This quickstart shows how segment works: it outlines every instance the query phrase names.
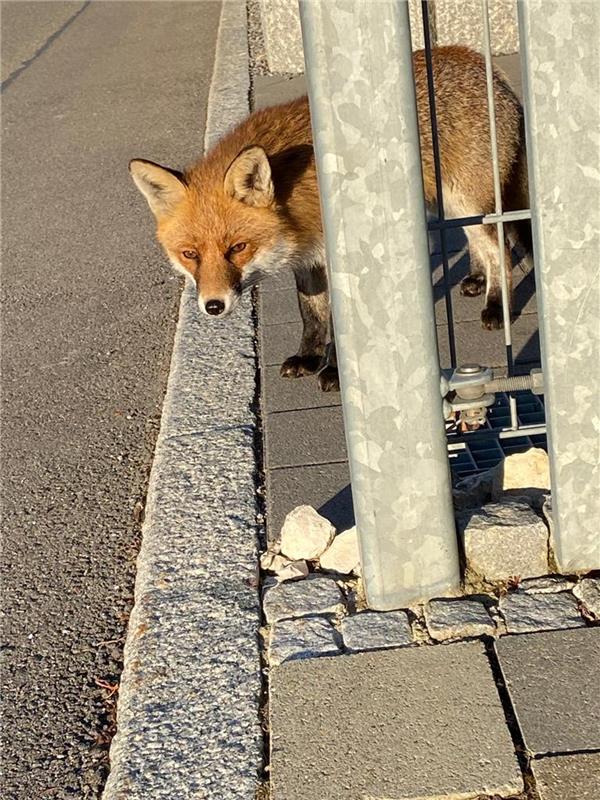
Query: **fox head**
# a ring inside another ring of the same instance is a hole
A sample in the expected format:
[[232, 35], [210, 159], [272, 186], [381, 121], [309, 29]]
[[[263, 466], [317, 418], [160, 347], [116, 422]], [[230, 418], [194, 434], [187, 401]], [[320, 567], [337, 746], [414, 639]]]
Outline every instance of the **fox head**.
[[284, 217], [277, 210], [270, 164], [263, 147], [253, 146], [241, 151], [223, 174], [214, 161], [203, 162], [185, 174], [139, 158], [131, 161], [129, 167], [133, 180], [148, 202], [157, 222], [157, 236], [172, 265], [196, 283], [200, 310], [211, 316], [226, 316], [234, 309], [243, 290], [257, 282], [261, 275], [274, 269], [286, 261], [291, 252], [290, 234]]

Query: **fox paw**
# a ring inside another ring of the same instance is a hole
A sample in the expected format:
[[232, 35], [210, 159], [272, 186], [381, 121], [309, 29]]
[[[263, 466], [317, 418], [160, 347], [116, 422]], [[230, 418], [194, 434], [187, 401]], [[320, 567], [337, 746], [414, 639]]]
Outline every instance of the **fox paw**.
[[484, 291], [486, 280], [484, 275], [478, 274], [471, 274], [462, 280], [460, 287], [460, 291], [463, 296], [472, 297], [478, 296]]
[[283, 377], [293, 377], [295, 378], [313, 374], [317, 372], [321, 366], [323, 361], [322, 357], [318, 355], [312, 356], [301, 356], [295, 355], [286, 359], [281, 366], [279, 374]]
[[483, 328], [490, 330], [497, 330], [503, 328], [504, 324], [502, 309], [502, 304], [494, 301], [488, 301], [486, 307], [482, 310], [481, 319]]
[[323, 392], [339, 391], [339, 380], [337, 367], [327, 365], [319, 373], [318, 378], [319, 386]]

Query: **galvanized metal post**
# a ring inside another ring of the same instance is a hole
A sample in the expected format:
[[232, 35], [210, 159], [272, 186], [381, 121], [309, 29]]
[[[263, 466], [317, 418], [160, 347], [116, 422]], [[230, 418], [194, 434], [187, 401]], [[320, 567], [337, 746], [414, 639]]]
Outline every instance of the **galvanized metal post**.
[[527, 140], [538, 303], [553, 497], [554, 547], [558, 564], [564, 572], [581, 572], [600, 567], [600, 432], [598, 402], [600, 379], [600, 153], [597, 141], [600, 124], [600, 5], [597, 1], [525, 0], [519, 4], [520, 37], [524, 83]]
[[330, 283], [348, 451], [365, 586], [369, 605], [377, 609], [398, 608], [432, 596], [453, 593], [459, 587], [459, 567], [443, 417], [420, 158], [407, 2], [359, 0], [300, 0], [301, 17], [314, 138], [330, 274]]

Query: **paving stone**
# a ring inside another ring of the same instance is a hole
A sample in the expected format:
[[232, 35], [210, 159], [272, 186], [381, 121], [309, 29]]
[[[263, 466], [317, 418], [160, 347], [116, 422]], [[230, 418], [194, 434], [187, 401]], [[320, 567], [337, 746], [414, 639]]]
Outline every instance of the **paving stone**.
[[576, 600], [570, 592], [563, 592], [551, 594], [533, 594], [521, 591], [515, 591], [508, 594], [500, 600], [500, 610], [506, 621], [508, 633], [524, 633], [538, 631], [579, 627], [585, 625], [584, 620], [579, 611]]
[[575, 586], [575, 581], [560, 575], [548, 575], [541, 577], [524, 580], [520, 583], [519, 588], [532, 594], [538, 594], [553, 593], [571, 590]]
[[267, 470], [266, 477], [267, 499], [267, 529], [269, 540], [278, 536], [286, 514], [292, 508], [302, 503], [306, 503], [316, 508], [318, 512], [331, 521], [337, 530], [346, 530], [355, 524], [348, 464], [345, 462]]
[[583, 578], [573, 589], [573, 593], [582, 603], [590, 615], [597, 620], [600, 620], [600, 578]]
[[259, 293], [258, 314], [261, 325], [267, 325], [294, 322], [300, 322], [301, 318], [298, 303], [296, 288], [288, 288], [275, 291]]
[[[480, 363], [494, 368], [506, 366], [506, 350], [502, 331], [483, 331], [480, 321], [467, 321], [455, 326], [455, 338], [458, 363]], [[512, 324], [513, 351], [516, 364], [529, 364], [539, 367], [540, 359], [539, 335], [536, 314], [523, 314]], [[447, 325], [438, 324], [437, 329], [441, 367], [446, 370], [451, 366], [449, 353]], [[477, 308], [477, 299], [473, 300]]]
[[269, 637], [269, 650], [268, 655], [271, 666], [276, 666], [290, 660], [297, 659], [303, 659], [327, 655], [334, 655], [340, 653], [339, 636], [331, 623], [326, 619], [319, 617], [303, 617], [305, 618], [277, 621], [271, 627]]
[[346, 460], [346, 452], [343, 421], [341, 407], [327, 407], [297, 411], [293, 411], [267, 415], [265, 422], [266, 458], [267, 468], [298, 466]]
[[563, 755], [532, 760], [531, 765], [541, 800], [596, 800], [600, 795], [600, 753], [581, 753], [574, 755]]
[[476, 511], [459, 515], [459, 527], [464, 543], [465, 556], [469, 569], [486, 581], [503, 581], [515, 576], [524, 577], [534, 577], [546, 574], [548, 570], [548, 532], [543, 522], [526, 503], [511, 501], [499, 503], [491, 503]]
[[579, 629], [566, 630], [502, 637], [495, 644], [501, 666], [527, 747], [534, 753], [559, 753], [583, 750], [600, 749], [600, 693], [598, 689], [598, 666], [600, 662], [600, 628], [588, 627]]
[[323, 570], [346, 575], [351, 573], [360, 571], [360, 556], [359, 552], [357, 531], [355, 526], [350, 529], [339, 533], [334, 539], [326, 551], [320, 556], [319, 561], [320, 566]]
[[344, 642], [347, 648], [352, 651], [360, 651], [410, 645], [414, 643], [411, 626], [406, 611], [377, 612], [365, 611], [343, 618], [341, 626]]
[[474, 637], [484, 635], [494, 636], [496, 627], [485, 606], [480, 600], [468, 598], [450, 600], [440, 599], [433, 600], [426, 604], [424, 612], [428, 630], [432, 638], [439, 641], [465, 637]]
[[304, 580], [296, 582], [284, 582], [266, 590], [263, 596], [263, 610], [268, 623], [283, 619], [317, 614], [336, 613], [342, 609], [344, 604], [343, 597], [335, 581], [329, 577], [312, 574]]
[[[302, 329], [302, 323], [285, 323], [269, 326], [259, 325], [259, 345], [261, 366], [281, 365], [285, 359], [297, 353], [301, 339]], [[311, 381], [316, 379], [312, 377], [298, 378], [289, 380]]]
[[341, 396], [339, 392], [322, 392], [317, 381], [314, 377], [295, 379], [280, 376], [280, 366], [269, 366], [262, 369], [261, 380], [263, 411], [268, 414], [276, 412], [341, 405]]
[[283, 664], [271, 673], [270, 702], [272, 741], [271, 783], [273, 800], [401, 800], [488, 795], [512, 796], [524, 787], [502, 708], [483, 646], [479, 641], [436, 646], [409, 647]]

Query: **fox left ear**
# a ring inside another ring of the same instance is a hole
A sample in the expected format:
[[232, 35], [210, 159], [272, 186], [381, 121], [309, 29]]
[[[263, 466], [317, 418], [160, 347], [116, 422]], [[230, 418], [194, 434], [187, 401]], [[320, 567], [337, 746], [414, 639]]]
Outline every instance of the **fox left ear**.
[[267, 207], [274, 201], [274, 190], [271, 169], [268, 158], [263, 148], [259, 146], [252, 146], [242, 151], [234, 160], [227, 170], [224, 180], [224, 188], [226, 193], [250, 206], [259, 207]]
[[129, 165], [129, 171], [136, 185], [145, 197], [154, 215], [158, 218], [167, 214], [185, 197], [186, 188], [182, 173], [142, 159], [133, 159]]

